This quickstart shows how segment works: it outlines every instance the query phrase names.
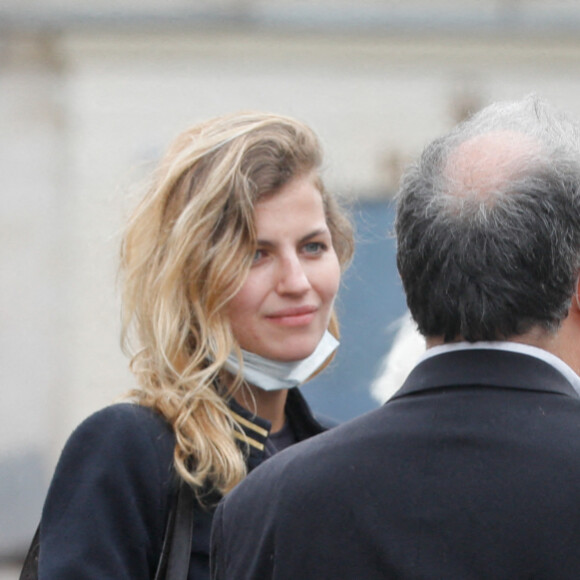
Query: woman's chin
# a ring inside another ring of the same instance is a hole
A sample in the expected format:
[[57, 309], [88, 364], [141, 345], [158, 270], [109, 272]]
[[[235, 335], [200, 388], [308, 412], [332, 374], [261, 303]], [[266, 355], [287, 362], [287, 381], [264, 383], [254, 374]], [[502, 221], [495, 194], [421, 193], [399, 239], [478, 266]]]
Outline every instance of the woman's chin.
[[315, 346], [311, 348], [304, 348], [303, 344], [300, 348], [289, 348], [285, 349], [279, 348], [274, 351], [269, 351], [268, 353], [259, 355], [265, 358], [279, 362], [288, 363], [300, 361], [309, 357], [315, 351]]

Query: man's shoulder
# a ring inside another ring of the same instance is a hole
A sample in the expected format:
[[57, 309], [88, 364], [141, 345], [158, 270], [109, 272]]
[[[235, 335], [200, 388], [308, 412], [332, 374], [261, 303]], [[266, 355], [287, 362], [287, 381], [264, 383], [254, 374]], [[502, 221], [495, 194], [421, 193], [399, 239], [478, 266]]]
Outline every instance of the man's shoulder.
[[[350, 470], [361, 462], [374, 462], [371, 441], [376, 439], [384, 411], [382, 407], [290, 447], [270, 458], [252, 472], [220, 502], [215, 516], [212, 540], [214, 578], [221, 579], [236, 577], [271, 577], [275, 549], [272, 541], [284, 530], [284, 534], [292, 534], [291, 530], [307, 528], [311, 520], [318, 518], [319, 508], [338, 503], [342, 485], [350, 480]], [[241, 526], [245, 531], [243, 535], [237, 532]]]
[[291, 497], [291, 491], [309, 485], [316, 487], [338, 470], [344, 469], [355, 457], [359, 460], [366, 455], [369, 443], [376, 435], [381, 423], [381, 417], [386, 409], [380, 408], [338, 425], [327, 431], [291, 446], [266, 461], [249, 474], [226, 498], [227, 503], [238, 501], [246, 502], [248, 498], [258, 499], [276, 493], [274, 490], [286, 489], [287, 496], [282, 493], [282, 497]]

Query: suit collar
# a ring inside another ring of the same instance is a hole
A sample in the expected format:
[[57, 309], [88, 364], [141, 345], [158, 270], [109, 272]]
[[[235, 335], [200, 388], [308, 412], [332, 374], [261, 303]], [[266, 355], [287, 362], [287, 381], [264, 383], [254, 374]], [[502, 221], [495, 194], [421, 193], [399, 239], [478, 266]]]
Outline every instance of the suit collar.
[[466, 342], [450, 343], [430, 348], [425, 352], [418, 362], [436, 354], [460, 350], [474, 349], [501, 350], [519, 353], [535, 357], [549, 364], [561, 373], [575, 389], [580, 396], [580, 378], [573, 369], [560, 358], [554, 354], [546, 350], [533, 345], [519, 342], [509, 341], [495, 341], [491, 342], [483, 341], [481, 342]]
[[481, 348], [473, 348], [465, 350], [454, 350], [431, 356], [423, 360], [414, 368], [400, 390], [391, 399], [421, 391], [446, 387], [487, 386], [537, 391], [551, 392], [576, 398], [580, 397], [570, 382], [554, 367], [545, 361], [527, 354], [502, 350]]

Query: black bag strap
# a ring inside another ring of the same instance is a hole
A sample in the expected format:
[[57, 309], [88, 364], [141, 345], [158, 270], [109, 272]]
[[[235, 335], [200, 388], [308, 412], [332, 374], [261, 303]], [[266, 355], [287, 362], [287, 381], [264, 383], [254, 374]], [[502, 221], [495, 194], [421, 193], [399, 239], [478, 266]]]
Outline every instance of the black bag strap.
[[[161, 552], [154, 580], [187, 580], [190, 561], [193, 528], [195, 500], [194, 493], [190, 486], [182, 482], [177, 493], [177, 501], [173, 502], [168, 519], [164, 535]], [[18, 580], [38, 580], [38, 563], [40, 546], [38, 525], [25, 560]]]
[[25, 558], [22, 570], [18, 580], [37, 580], [38, 576], [38, 561], [40, 548], [39, 537], [39, 526], [38, 526], [35, 533], [28, 552]]
[[171, 508], [163, 540], [162, 550], [154, 580], [187, 580], [189, 568], [193, 530], [193, 518], [195, 502], [194, 492], [188, 484], [181, 482], [179, 488], [176, 501]]

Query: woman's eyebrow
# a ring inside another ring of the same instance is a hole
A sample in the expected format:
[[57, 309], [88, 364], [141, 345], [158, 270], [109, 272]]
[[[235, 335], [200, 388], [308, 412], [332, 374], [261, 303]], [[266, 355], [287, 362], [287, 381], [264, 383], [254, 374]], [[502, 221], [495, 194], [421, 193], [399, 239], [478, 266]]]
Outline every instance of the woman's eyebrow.
[[328, 228], [320, 228], [316, 230], [315, 230], [301, 238], [299, 242], [305, 242], [311, 239], [321, 235], [325, 235], [329, 234], [329, 232]]
[[[298, 240], [299, 243], [303, 243], [311, 239], [321, 235], [329, 235], [329, 230], [326, 228], [319, 228], [305, 235]], [[277, 246], [275, 242], [265, 239], [258, 239], [257, 244], [263, 247], [272, 247]]]

